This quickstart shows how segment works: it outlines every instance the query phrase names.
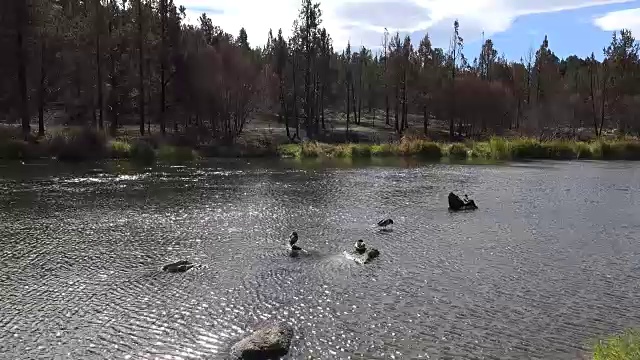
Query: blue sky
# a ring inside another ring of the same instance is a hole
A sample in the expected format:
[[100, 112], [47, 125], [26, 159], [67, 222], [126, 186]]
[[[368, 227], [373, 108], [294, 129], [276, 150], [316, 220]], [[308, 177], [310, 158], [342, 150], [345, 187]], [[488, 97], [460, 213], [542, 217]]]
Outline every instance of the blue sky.
[[[560, 57], [576, 54], [582, 57], [587, 56], [594, 52], [597, 57], [602, 57], [602, 48], [608, 44], [613, 30], [628, 28], [640, 35], [640, 0], [397, 0], [321, 0], [323, 24], [333, 37], [335, 49], [343, 48], [349, 40], [353, 47], [365, 46], [379, 49], [385, 27], [392, 33], [410, 34], [415, 45], [427, 31], [436, 46], [447, 48], [454, 18], [459, 19], [461, 34], [465, 40], [465, 55], [471, 60], [479, 53], [483, 30], [486, 38], [492, 38], [498, 51], [511, 60], [517, 60], [525, 56], [530, 47], [537, 50], [546, 33], [549, 38], [551, 49]], [[187, 6], [188, 21], [195, 22], [202, 12], [208, 13], [214, 23], [232, 34], [237, 34], [241, 26], [246, 28], [251, 45], [263, 45], [270, 27], [276, 32], [281, 26], [285, 35], [290, 33], [293, 21], [297, 16], [301, 0], [176, 0], [176, 3]]]
[[[604, 30], [594, 23], [595, 19], [612, 12], [640, 7], [640, 0], [624, 4], [613, 4], [551, 13], [526, 15], [516, 19], [507, 31], [495, 34], [492, 38], [499, 51], [503, 52], [510, 59], [518, 59], [526, 54], [531, 46], [536, 50], [547, 33], [551, 49], [560, 57], [566, 57], [573, 54], [583, 57], [588, 56], [593, 52], [597, 58], [602, 58], [602, 49], [610, 43], [612, 30]], [[469, 43], [469, 47], [480, 49], [481, 41]]]

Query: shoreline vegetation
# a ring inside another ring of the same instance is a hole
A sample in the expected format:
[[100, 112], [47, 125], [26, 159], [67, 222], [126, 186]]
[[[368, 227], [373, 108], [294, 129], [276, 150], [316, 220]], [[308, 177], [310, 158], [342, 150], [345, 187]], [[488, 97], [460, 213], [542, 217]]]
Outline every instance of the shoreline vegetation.
[[592, 356], [593, 360], [623, 360], [640, 359], [640, 331], [636, 330], [626, 330], [624, 333], [612, 336], [598, 341], [593, 347], [593, 352]]
[[511, 161], [528, 160], [640, 160], [640, 140], [633, 138], [623, 138], [591, 141], [559, 140], [543, 141], [531, 138], [516, 138], [492, 137], [484, 141], [444, 142], [431, 141], [420, 137], [404, 137], [397, 141], [382, 143], [327, 143], [308, 141], [298, 143], [276, 144], [268, 140], [249, 142], [235, 142], [227, 145], [193, 144], [183, 137], [121, 137], [111, 138], [103, 133], [88, 129], [65, 129], [52, 135], [28, 140], [9, 138], [0, 142], [0, 160], [28, 160], [52, 158], [64, 162], [74, 162], [104, 160], [129, 160], [142, 163], [165, 162], [188, 162], [206, 158], [256, 158], [335, 159], [408, 158], [430, 161], [448, 160], [452, 161], [479, 160]]

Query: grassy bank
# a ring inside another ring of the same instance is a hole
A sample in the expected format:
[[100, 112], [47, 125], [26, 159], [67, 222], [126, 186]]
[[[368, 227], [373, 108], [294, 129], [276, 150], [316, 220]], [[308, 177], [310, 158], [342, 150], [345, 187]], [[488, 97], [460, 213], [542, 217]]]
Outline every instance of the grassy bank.
[[628, 330], [623, 334], [611, 337], [600, 341], [594, 346], [593, 355], [593, 360], [625, 360], [640, 359], [640, 331]]
[[75, 162], [108, 159], [124, 159], [146, 164], [158, 161], [165, 162], [180, 163], [193, 161], [206, 157], [244, 157], [277, 156], [276, 147], [266, 144], [253, 144], [239, 143], [228, 145], [195, 143], [184, 136], [171, 134], [163, 137], [159, 135], [142, 137], [137, 137], [124, 134], [115, 138], [111, 138], [104, 133], [88, 129], [72, 128], [65, 128], [61, 130], [40, 138], [33, 137], [28, 140], [22, 140], [21, 135], [12, 129], [0, 128], [0, 159], [9, 160], [25, 160], [47, 158], [53, 158], [67, 162]]
[[414, 157], [429, 160], [439, 160], [445, 158], [453, 160], [461, 160], [477, 158], [481, 159], [504, 160], [546, 159], [564, 160], [587, 159], [626, 160], [640, 160], [640, 141], [634, 140], [599, 141], [594, 142], [562, 141], [541, 142], [533, 139], [515, 139], [493, 138], [485, 142], [471, 142], [450, 144], [433, 142], [419, 139], [404, 139], [398, 142], [379, 145], [359, 144], [340, 144], [336, 145], [311, 142], [296, 144], [281, 145], [278, 149], [279, 154], [284, 157], [305, 158], [317, 158], [321, 157], [338, 158], [364, 158], [389, 156]]
[[378, 144], [330, 144], [314, 142], [306, 142], [299, 144], [285, 144], [276, 146], [266, 139], [250, 143], [238, 142], [230, 145], [204, 144], [190, 141], [185, 136], [172, 134], [163, 137], [159, 135], [140, 137], [124, 134], [112, 139], [103, 133], [87, 129], [65, 128], [41, 138], [33, 138], [28, 141], [20, 140], [20, 135], [0, 129], [0, 159], [15, 160], [24, 160], [40, 158], [55, 158], [62, 161], [81, 161], [107, 159], [126, 159], [142, 163], [165, 162], [187, 162], [208, 157], [260, 157], [329, 158], [363, 159], [392, 157], [422, 159], [431, 161], [476, 159], [495, 160], [551, 159], [562, 160], [585, 159], [624, 160], [640, 160], [640, 141], [629, 139], [590, 142], [562, 141], [541, 142], [534, 139], [510, 139], [494, 137], [487, 141], [479, 142], [450, 143], [434, 142], [416, 138], [405, 138], [397, 142]]

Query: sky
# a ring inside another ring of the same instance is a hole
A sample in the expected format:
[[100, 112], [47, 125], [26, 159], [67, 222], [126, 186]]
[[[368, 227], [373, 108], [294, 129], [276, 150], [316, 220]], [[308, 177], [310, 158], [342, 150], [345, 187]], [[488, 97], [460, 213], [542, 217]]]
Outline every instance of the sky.
[[[335, 49], [343, 49], [350, 40], [352, 47], [364, 46], [376, 49], [380, 48], [385, 27], [392, 33], [410, 34], [414, 47], [427, 32], [435, 46], [448, 49], [455, 18], [460, 22], [460, 35], [464, 38], [466, 58], [473, 59], [479, 53], [483, 38], [492, 38], [495, 48], [509, 60], [518, 60], [526, 56], [530, 49], [536, 50], [547, 34], [551, 50], [561, 58], [574, 54], [585, 58], [593, 52], [597, 58], [602, 58], [602, 50], [610, 42], [612, 32], [624, 28], [629, 29], [640, 38], [640, 0], [321, 0], [322, 24], [332, 36]], [[275, 34], [281, 27], [285, 36], [290, 35], [293, 21], [297, 18], [301, 0], [175, 0], [176, 4], [187, 7], [187, 22], [196, 24], [199, 15], [206, 12], [213, 22], [231, 34], [237, 35], [241, 27], [245, 27], [251, 46], [264, 45], [270, 27]]]

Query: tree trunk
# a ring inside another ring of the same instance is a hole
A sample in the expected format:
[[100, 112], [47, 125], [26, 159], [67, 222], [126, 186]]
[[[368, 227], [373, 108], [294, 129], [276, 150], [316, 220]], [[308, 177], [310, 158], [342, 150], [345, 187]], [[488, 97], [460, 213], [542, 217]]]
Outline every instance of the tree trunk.
[[160, 82], [161, 87], [160, 106], [160, 110], [159, 119], [161, 130], [161, 134], [164, 136], [166, 133], [166, 121], [165, 117], [166, 101], [166, 83], [165, 79], [166, 65], [166, 38], [167, 7], [166, 0], [160, 0], [161, 36]]
[[24, 47], [27, 18], [27, 6], [26, 1], [20, 0], [15, 2], [17, 7], [16, 15], [17, 19], [16, 40], [16, 57], [18, 68], [18, 88], [20, 96], [20, 116], [22, 120], [22, 130], [25, 141], [30, 133], [30, 121], [28, 101], [26, 63], [26, 56]]
[[427, 106], [425, 105], [423, 105], [423, 125], [424, 133], [425, 137], [428, 137], [428, 119]]
[[596, 134], [597, 137], [601, 137], [603, 129], [605, 116], [606, 91], [606, 75], [603, 75], [602, 90], [601, 112], [600, 127]]
[[45, 57], [46, 47], [45, 40], [41, 38], [41, 46], [40, 73], [40, 77], [38, 95], [38, 136], [41, 137], [45, 135], [44, 118], [44, 110], [46, 90], [45, 85], [46, 78]]
[[386, 96], [385, 94], [385, 99], [386, 117], [385, 124], [388, 125], [390, 125], [390, 109], [389, 98], [388, 93]]
[[98, 120], [98, 126], [101, 131], [104, 128], [103, 113], [103, 91], [102, 68], [102, 63], [101, 46], [100, 39], [101, 29], [100, 25], [102, 20], [101, 19], [101, 10], [102, 6], [100, 0], [94, 0], [96, 9], [96, 19], [94, 19], [95, 24], [96, 40], [96, 56], [97, 78], [96, 86], [97, 90], [97, 105], [99, 117]]
[[407, 99], [407, 72], [406, 67], [403, 72], [403, 78], [402, 99], [402, 117], [401, 132], [408, 128], [407, 119], [408, 108]]
[[294, 56], [293, 64], [292, 68], [293, 86], [293, 114], [296, 128], [295, 132], [294, 137], [299, 139], [299, 120], [298, 115], [297, 98], [296, 77], [296, 71], [295, 73], [296, 68], [295, 55]]
[[374, 127], [375, 125], [376, 111], [376, 107], [373, 107], [372, 112], [372, 121], [371, 126]]
[[[361, 120], [362, 101], [362, 96], [360, 96], [358, 99], [358, 113], [357, 111], [358, 124], [360, 124]], [[362, 95], [362, 93], [360, 94]]]
[[347, 101], [346, 106], [346, 140], [348, 143], [349, 137], [349, 126], [350, 106], [350, 98], [351, 100], [350, 93], [350, 88], [348, 80], [346, 84], [347, 84], [346, 91], [347, 89], [346, 98]]
[[321, 88], [320, 107], [321, 115], [322, 129], [326, 131], [325, 118], [324, 99], [325, 94], [324, 96], [325, 85], [323, 84]]
[[140, 133], [143, 137], [145, 133], [145, 107], [144, 78], [144, 58], [143, 35], [143, 25], [142, 0], [137, 0], [138, 12], [138, 36], [139, 58], [139, 105], [138, 103], [139, 111], [139, 117], [140, 125], [139, 123]]
[[[109, 96], [109, 101], [110, 129], [110, 135], [114, 138], [116, 135], [118, 126], [119, 108], [118, 81], [118, 76], [116, 66], [115, 55], [118, 51], [112, 47], [110, 51], [110, 74], [111, 90]], [[109, 38], [113, 40], [113, 24], [109, 23]]]
[[451, 83], [451, 90], [450, 107], [449, 131], [450, 141], [453, 141], [454, 135], [455, 108], [456, 96], [455, 86], [456, 74], [456, 65], [457, 55], [456, 51], [457, 49], [455, 41], [457, 41], [457, 38], [454, 42], [452, 57], [451, 78], [452, 82]]
[[355, 124], [359, 124], [358, 122], [357, 113], [355, 87], [353, 81], [351, 84], [351, 94], [352, 106], [353, 116], [353, 120]]
[[394, 126], [396, 133], [400, 134], [399, 114], [399, 102], [400, 98], [399, 91], [399, 86], [396, 86], [395, 109], [395, 122]]

